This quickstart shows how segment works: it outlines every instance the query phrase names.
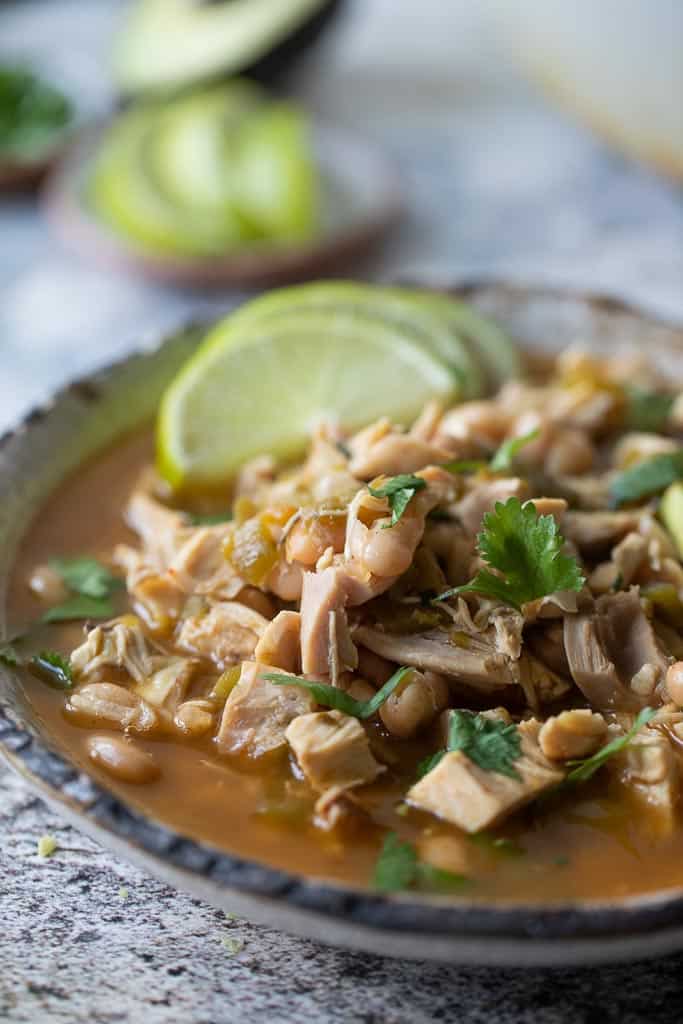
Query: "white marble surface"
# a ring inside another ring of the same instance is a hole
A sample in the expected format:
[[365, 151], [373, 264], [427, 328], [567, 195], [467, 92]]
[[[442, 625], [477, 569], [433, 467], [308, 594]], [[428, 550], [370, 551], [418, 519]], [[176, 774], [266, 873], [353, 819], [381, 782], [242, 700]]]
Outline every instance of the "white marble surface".
[[[679, 1017], [682, 958], [670, 958], [656, 965], [562, 974], [508, 972], [406, 965], [336, 952], [234, 921], [158, 884], [94, 846], [0, 768], [0, 1021], [68, 1024], [107, 1022], [357, 1021], [367, 1024], [420, 1024], [431, 1021], [567, 1024], [666, 1022]], [[683, 195], [680, 189], [613, 154], [520, 82], [487, 35], [476, 5], [460, 0], [397, 4], [395, 0], [355, 0], [328, 41], [297, 75], [296, 90], [314, 109], [378, 140], [394, 155], [403, 173], [411, 213], [371, 272], [375, 276], [420, 270], [444, 277], [492, 273], [620, 293], [670, 318], [683, 319]], [[51, 237], [31, 200], [0, 200], [0, 431], [63, 379], [121, 353], [145, 336], [198, 311], [225, 309], [240, 296], [176, 293], [122, 277], [110, 277], [66, 254]], [[54, 0], [0, 6], [0, 52], [23, 50], [63, 69], [86, 94], [93, 110], [109, 101], [103, 59], [120, 2]], [[36, 858], [35, 839], [46, 831], [56, 836], [60, 848], [48, 862]], [[222, 939], [243, 940], [243, 950], [233, 955]]]

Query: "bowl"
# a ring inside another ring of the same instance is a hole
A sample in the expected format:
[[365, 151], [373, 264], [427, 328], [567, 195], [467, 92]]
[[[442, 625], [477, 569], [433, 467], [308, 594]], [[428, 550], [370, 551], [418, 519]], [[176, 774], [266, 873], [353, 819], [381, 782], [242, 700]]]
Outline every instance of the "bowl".
[[[683, 887], [621, 901], [500, 906], [409, 895], [383, 895], [282, 871], [200, 844], [133, 809], [76, 767], [27, 702], [19, 675], [4, 665], [0, 669], [0, 754], [59, 812], [125, 859], [133, 860], [154, 875], [221, 908], [270, 926], [327, 943], [398, 957], [483, 965], [571, 965], [659, 955], [683, 947]], [[151, 418], [162, 390], [201, 338], [202, 325], [195, 324], [65, 389], [0, 439], [0, 627], [5, 628], [8, 578], [21, 536], [53, 488], [86, 459]], [[556, 352], [579, 337], [595, 353], [645, 351], [662, 372], [680, 376], [683, 329], [656, 321], [612, 298], [489, 282], [462, 286], [456, 290], [506, 327], [531, 353]]]

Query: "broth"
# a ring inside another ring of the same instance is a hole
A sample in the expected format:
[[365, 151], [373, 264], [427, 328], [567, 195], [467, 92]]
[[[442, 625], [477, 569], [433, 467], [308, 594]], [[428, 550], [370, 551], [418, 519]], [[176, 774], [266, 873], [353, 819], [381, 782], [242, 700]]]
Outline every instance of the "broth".
[[[27, 697], [45, 727], [74, 762], [131, 805], [189, 837], [202, 840], [231, 853], [290, 871], [363, 888], [367, 887], [382, 839], [382, 827], [391, 826], [418, 845], [452, 837], [460, 842], [475, 879], [457, 897], [490, 902], [548, 902], [570, 900], [614, 900], [683, 884], [683, 828], [668, 836], [658, 834], [657, 819], [631, 803], [626, 790], [600, 775], [583, 787], [579, 799], [556, 798], [524, 810], [495, 833], [510, 842], [498, 843], [464, 836], [458, 829], [414, 809], [405, 814], [400, 801], [409, 780], [399, 772], [364, 789], [362, 800], [372, 808], [375, 824], [356, 823], [326, 833], [310, 824], [307, 817], [313, 801], [306, 788], [286, 771], [286, 758], [275, 757], [267, 764], [249, 765], [219, 756], [212, 739], [174, 741], [138, 737], [138, 745], [154, 752], [162, 770], [159, 779], [143, 787], [114, 781], [87, 758], [86, 743], [89, 733], [64, 714], [64, 696], [27, 674], [25, 680]], [[55, 556], [90, 554], [105, 556], [116, 543], [133, 540], [121, 516], [130, 492], [153, 452], [151, 434], [130, 437], [85, 466], [54, 493], [29, 530], [15, 565], [9, 598], [10, 619], [17, 631], [39, 619], [44, 607], [26, 586], [33, 568]], [[81, 641], [80, 625], [38, 626], [30, 640], [35, 650], [48, 646], [68, 653]], [[404, 741], [411, 766], [422, 751], [420, 742]]]

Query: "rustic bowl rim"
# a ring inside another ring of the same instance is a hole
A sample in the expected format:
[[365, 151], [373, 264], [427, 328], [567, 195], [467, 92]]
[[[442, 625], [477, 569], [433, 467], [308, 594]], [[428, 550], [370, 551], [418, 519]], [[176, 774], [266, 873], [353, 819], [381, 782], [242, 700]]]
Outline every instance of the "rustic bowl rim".
[[[460, 962], [517, 965], [562, 965], [646, 956], [683, 946], [683, 886], [619, 901], [585, 901], [580, 903], [491, 905], [463, 901], [447, 903], [411, 895], [386, 895], [304, 877], [234, 855], [184, 836], [129, 806], [72, 764], [67, 757], [52, 747], [48, 735], [38, 734], [0, 702], [0, 755], [80, 828], [93, 833], [100, 841], [159, 875], [218, 904], [242, 907], [255, 921], [276, 924], [293, 933], [380, 953]], [[508, 293], [580, 302], [602, 310], [636, 316], [652, 327], [669, 329], [683, 341], [683, 329], [610, 295], [539, 285], [501, 282], [495, 278], [465, 279], [449, 290], [467, 297], [483, 289], [505, 289]], [[97, 382], [132, 361], [154, 360], [169, 339], [168, 332], [155, 344], [141, 347], [57, 391], [47, 404], [33, 410], [0, 438], [0, 457], [8, 444], [29, 437], [33, 424], [48, 415], [69, 393], [96, 394]], [[20, 689], [19, 676], [4, 666], [2, 673]]]

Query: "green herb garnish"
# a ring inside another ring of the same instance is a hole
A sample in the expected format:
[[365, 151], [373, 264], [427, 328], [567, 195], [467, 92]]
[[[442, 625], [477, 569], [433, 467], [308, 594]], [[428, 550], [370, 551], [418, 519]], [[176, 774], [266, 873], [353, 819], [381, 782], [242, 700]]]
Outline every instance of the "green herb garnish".
[[518, 453], [529, 443], [539, 437], [539, 429], [534, 429], [526, 434], [509, 439], [502, 443], [489, 461], [481, 460], [460, 460], [447, 463], [442, 467], [453, 473], [460, 473], [475, 472], [485, 469], [495, 473], [506, 472], [510, 470]]
[[449, 715], [448, 733], [446, 749], [437, 752], [419, 763], [418, 768], [418, 778], [422, 778], [436, 767], [447, 753], [460, 750], [483, 770], [492, 771], [517, 779], [521, 778], [513, 766], [521, 752], [521, 740], [516, 726], [512, 723], [508, 724], [499, 719], [490, 718], [470, 711], [450, 710]]
[[34, 673], [45, 682], [59, 689], [69, 689], [73, 683], [73, 678], [71, 666], [69, 660], [64, 658], [59, 652], [51, 650], [44, 650], [30, 660], [29, 666]]
[[408, 474], [399, 474], [377, 488], [368, 485], [368, 490], [373, 497], [380, 498], [387, 498], [392, 513], [391, 524], [385, 524], [384, 528], [393, 527], [402, 517], [410, 501], [418, 491], [426, 487], [426, 482], [423, 478]]
[[477, 537], [479, 553], [500, 575], [484, 568], [467, 584], [449, 589], [433, 600], [438, 602], [460, 593], [475, 592], [496, 599], [518, 609], [532, 601], [562, 590], [580, 591], [585, 581], [576, 559], [562, 553], [564, 540], [552, 515], [538, 515], [532, 501], [521, 503], [517, 497], [511, 497], [504, 503], [496, 503], [494, 511], [484, 516], [482, 530]]
[[89, 557], [77, 557], [69, 559], [61, 558], [50, 559], [49, 566], [59, 574], [66, 586], [72, 591], [77, 594], [96, 599], [109, 597], [117, 589], [123, 587], [123, 581], [111, 573], [109, 569], [96, 559]]
[[339, 688], [325, 684], [309, 681], [296, 676], [279, 673], [265, 673], [261, 678], [276, 685], [296, 685], [308, 690], [313, 696], [318, 704], [341, 711], [351, 716], [362, 720], [367, 719], [374, 715], [398, 686], [406, 675], [414, 670], [409, 667], [403, 667], [398, 669], [373, 697], [366, 701], [358, 701]]
[[656, 710], [647, 706], [639, 712], [631, 728], [622, 736], [616, 738], [607, 744], [590, 757], [584, 759], [568, 761], [567, 765], [573, 767], [567, 776], [566, 782], [584, 782], [590, 779], [604, 763], [627, 747], [636, 735], [656, 714]]
[[610, 496], [612, 508], [648, 497], [658, 493], [673, 483], [683, 478], [683, 448], [674, 452], [657, 455], [642, 461], [617, 475], [612, 481], [610, 487]]
[[431, 891], [442, 891], [460, 887], [468, 881], [465, 877], [420, 861], [414, 847], [409, 843], [403, 841], [393, 832], [389, 832], [385, 839], [374, 869], [372, 881], [374, 888], [384, 892], [399, 891], [414, 888]]
[[629, 385], [626, 389], [627, 405], [625, 419], [625, 426], [632, 430], [650, 432], [657, 432], [665, 426], [671, 412], [675, 399], [674, 395], [644, 389]]
[[58, 558], [50, 560], [50, 567], [57, 572], [69, 590], [75, 595], [64, 602], [48, 610], [42, 617], [42, 622], [51, 623], [81, 619], [99, 619], [113, 617], [114, 609], [109, 599], [114, 592], [123, 587], [123, 581], [111, 573], [109, 569], [97, 560], [90, 557]]
[[492, 458], [489, 464], [489, 469], [493, 472], [505, 472], [511, 469], [518, 453], [529, 443], [538, 438], [539, 434], [539, 429], [534, 429], [526, 434], [512, 438], [502, 443]]
[[29, 160], [38, 158], [54, 144], [72, 118], [72, 106], [62, 93], [42, 81], [26, 68], [8, 66], [0, 68], [0, 152], [18, 160]]
[[100, 619], [113, 617], [114, 611], [112, 603], [107, 599], [100, 599], [77, 595], [64, 602], [51, 608], [43, 614], [41, 621], [45, 623], [53, 623], [87, 619]]

